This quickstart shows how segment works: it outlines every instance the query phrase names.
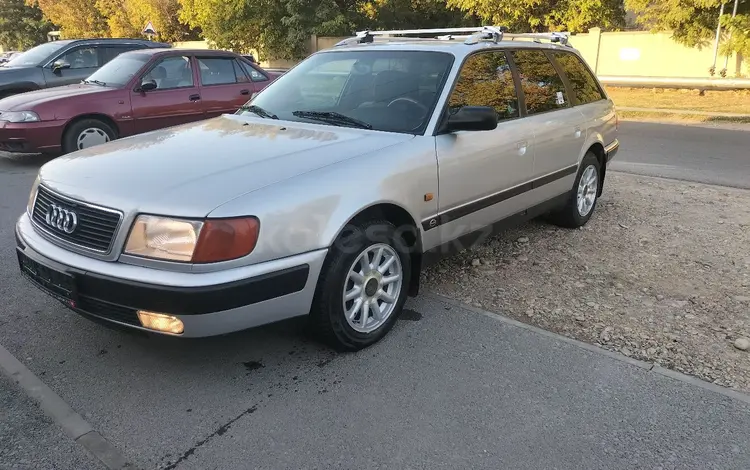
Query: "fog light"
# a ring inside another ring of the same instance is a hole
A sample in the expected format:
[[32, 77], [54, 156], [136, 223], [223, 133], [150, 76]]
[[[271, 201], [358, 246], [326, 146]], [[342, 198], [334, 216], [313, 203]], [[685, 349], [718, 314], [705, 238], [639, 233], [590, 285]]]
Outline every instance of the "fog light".
[[175, 334], [181, 334], [184, 330], [183, 322], [178, 318], [174, 316], [168, 315], [145, 311], [138, 311], [137, 313], [142, 326], [149, 329]]

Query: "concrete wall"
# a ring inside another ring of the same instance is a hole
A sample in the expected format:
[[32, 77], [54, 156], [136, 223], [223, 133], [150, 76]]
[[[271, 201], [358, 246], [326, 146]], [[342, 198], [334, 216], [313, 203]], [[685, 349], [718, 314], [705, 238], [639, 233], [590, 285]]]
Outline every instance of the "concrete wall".
[[[641, 31], [617, 32], [603, 32], [596, 27], [588, 33], [574, 35], [569, 42], [580, 51], [598, 75], [673, 77], [710, 77], [709, 69], [714, 62], [713, 43], [701, 48], [690, 48], [676, 43], [668, 32], [660, 33], [653, 33]], [[739, 57], [731, 55], [727, 63], [727, 78], [748, 73], [747, 64]], [[724, 68], [725, 57], [719, 55], [716, 64], [717, 77], [719, 71]]]
[[[709, 69], [713, 63], [713, 45], [709, 44], [702, 49], [683, 46], [672, 40], [670, 32], [654, 33], [639, 31], [615, 32], [603, 32], [597, 27], [587, 33], [574, 35], [571, 39], [571, 44], [579, 50], [598, 75], [672, 77], [710, 77]], [[750, 74], [747, 61], [731, 55], [727, 63], [727, 77]], [[308, 48], [310, 53], [333, 47], [343, 37], [323, 37], [311, 36]], [[294, 65], [295, 61], [277, 60], [262, 60], [261, 66], [272, 68], [288, 68]], [[173, 47], [192, 48], [210, 48], [206, 41], [176, 42]], [[724, 66], [725, 58], [719, 55], [716, 64], [716, 75]], [[257, 58], [257, 51], [252, 51]]]

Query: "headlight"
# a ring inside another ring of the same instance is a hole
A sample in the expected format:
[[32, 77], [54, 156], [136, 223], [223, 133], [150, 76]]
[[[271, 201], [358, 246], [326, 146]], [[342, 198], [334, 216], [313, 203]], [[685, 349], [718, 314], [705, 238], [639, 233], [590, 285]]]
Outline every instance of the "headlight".
[[36, 122], [40, 121], [39, 115], [34, 112], [30, 111], [9, 111], [0, 113], [0, 121], [5, 121], [14, 123], [27, 122]]
[[169, 218], [146, 215], [139, 215], [134, 223], [126, 243], [125, 253], [129, 255], [173, 261], [197, 263], [210, 263], [235, 259], [249, 254], [255, 248], [259, 232], [259, 221], [253, 217], [226, 219], [208, 219], [201, 221]]
[[32, 185], [29, 197], [27, 204], [27, 211], [30, 217], [32, 216], [33, 212], [33, 206], [40, 182], [39, 176], [38, 175]]

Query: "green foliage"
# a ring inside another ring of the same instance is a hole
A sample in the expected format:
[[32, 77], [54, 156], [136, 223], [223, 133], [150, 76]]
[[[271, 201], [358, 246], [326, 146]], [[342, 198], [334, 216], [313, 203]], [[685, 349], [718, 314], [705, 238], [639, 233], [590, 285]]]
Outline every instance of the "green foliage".
[[42, 12], [36, 4], [27, 5], [24, 0], [0, 0], [0, 44], [11, 50], [25, 50], [47, 40], [47, 33], [55, 28], [48, 20], [44, 18]]
[[497, 25], [507, 26], [511, 32], [533, 32], [557, 31], [584, 32], [593, 27], [600, 27], [604, 29], [618, 29], [623, 27], [625, 23], [625, 12], [621, 0], [564, 0], [552, 1], [530, 0], [447, 0], [447, 6], [454, 7], [479, 17], [486, 23]]
[[750, 58], [750, 14], [739, 14], [732, 19], [731, 15], [724, 15], [722, 18], [722, 24], [727, 29], [726, 40], [723, 46], [723, 53], [736, 52], [740, 53], [745, 57]]
[[[705, 47], [710, 45], [715, 37], [719, 19], [720, 7], [722, 0], [625, 0], [626, 7], [638, 15], [640, 24], [654, 31], [671, 31], [675, 40], [687, 46]], [[734, 1], [729, 0], [725, 3], [723, 22], [733, 31], [731, 44], [726, 45], [733, 51], [741, 51], [743, 47], [747, 47], [747, 41], [750, 36], [750, 29], [747, 24], [746, 15], [750, 13], [750, 1], [741, 0], [738, 6], [738, 15], [734, 20], [730, 19]]]

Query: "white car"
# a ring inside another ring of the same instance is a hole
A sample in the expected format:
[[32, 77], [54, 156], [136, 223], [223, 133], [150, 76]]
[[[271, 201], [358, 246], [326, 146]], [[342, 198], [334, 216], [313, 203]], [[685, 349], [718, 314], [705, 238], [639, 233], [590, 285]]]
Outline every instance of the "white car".
[[429, 262], [471, 245], [482, 234], [544, 214], [560, 225], [577, 228], [590, 220], [602, 189], [608, 163], [619, 148], [615, 106], [565, 35], [510, 35], [495, 27], [415, 31], [423, 38], [409, 39], [414, 31], [364, 32], [334, 48], [314, 54], [271, 84], [237, 113], [123, 139], [66, 155], [43, 165], [31, 192], [27, 211], [16, 226], [19, 264], [23, 272], [38, 286], [83, 315], [121, 326], [183, 337], [218, 335], [306, 314], [321, 335], [340, 349], [357, 350], [380, 340], [393, 325], [407, 297], [418, 292], [420, 272]]

